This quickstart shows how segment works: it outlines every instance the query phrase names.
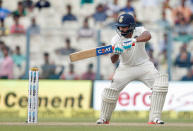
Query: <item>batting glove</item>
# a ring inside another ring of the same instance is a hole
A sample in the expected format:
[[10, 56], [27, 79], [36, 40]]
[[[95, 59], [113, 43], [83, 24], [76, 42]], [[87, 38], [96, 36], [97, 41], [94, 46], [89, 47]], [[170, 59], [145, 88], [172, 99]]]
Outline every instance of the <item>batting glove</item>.
[[123, 42], [123, 48], [126, 50], [130, 48], [136, 43], [136, 39], [133, 38], [127, 41]]
[[114, 54], [119, 54], [119, 55], [123, 53], [124, 50], [120, 44], [118, 44], [114, 46]]

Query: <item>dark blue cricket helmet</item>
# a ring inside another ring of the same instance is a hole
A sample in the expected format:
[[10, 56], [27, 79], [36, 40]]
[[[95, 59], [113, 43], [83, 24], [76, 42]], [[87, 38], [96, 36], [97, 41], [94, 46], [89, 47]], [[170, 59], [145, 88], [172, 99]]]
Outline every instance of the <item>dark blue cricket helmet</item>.
[[[129, 34], [129, 33], [133, 33], [133, 32], [135, 28], [135, 26], [136, 24], [133, 16], [129, 14], [125, 13], [126, 14], [123, 14], [119, 16], [116, 24], [115, 25], [120, 32], [122, 36], [125, 36]], [[119, 30], [119, 27], [129, 27], [129, 29], [125, 32]]]

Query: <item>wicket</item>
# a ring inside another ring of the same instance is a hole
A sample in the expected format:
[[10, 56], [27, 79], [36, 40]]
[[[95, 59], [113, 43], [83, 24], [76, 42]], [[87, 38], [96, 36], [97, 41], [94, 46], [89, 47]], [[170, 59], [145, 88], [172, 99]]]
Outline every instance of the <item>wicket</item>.
[[29, 72], [29, 83], [28, 98], [28, 118], [27, 122], [30, 123], [37, 123], [38, 117], [38, 94], [39, 78], [39, 73], [38, 68], [34, 67], [36, 68], [31, 68]]

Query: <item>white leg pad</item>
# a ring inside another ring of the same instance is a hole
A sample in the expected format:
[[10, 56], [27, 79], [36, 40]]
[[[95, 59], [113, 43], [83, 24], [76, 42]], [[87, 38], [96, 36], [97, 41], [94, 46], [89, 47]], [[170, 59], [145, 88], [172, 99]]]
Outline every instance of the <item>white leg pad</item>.
[[100, 118], [106, 120], [104, 121], [109, 121], [111, 117], [112, 113], [114, 110], [116, 106], [117, 101], [119, 96], [119, 91], [115, 89], [109, 88], [105, 88], [102, 94], [102, 100], [101, 109], [101, 113]]
[[155, 118], [160, 119], [161, 119], [161, 115], [165, 101], [166, 95], [168, 91], [168, 75], [166, 74], [159, 74], [159, 75], [155, 80], [152, 93], [151, 100], [151, 104], [149, 118], [149, 122], [154, 121]]

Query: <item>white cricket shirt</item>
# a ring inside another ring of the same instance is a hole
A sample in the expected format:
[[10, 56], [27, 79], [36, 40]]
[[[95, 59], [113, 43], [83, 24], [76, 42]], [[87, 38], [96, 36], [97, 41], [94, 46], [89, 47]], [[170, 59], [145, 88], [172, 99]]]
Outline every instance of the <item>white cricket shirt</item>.
[[[119, 59], [120, 57], [120, 64], [128, 65], [133, 66], [142, 64], [146, 62], [147, 61], [149, 61], [149, 56], [148, 56], [146, 51], [145, 48], [145, 42], [136, 42], [134, 47], [133, 45], [130, 49], [124, 51], [120, 56]], [[122, 36], [119, 36], [118, 34], [116, 35], [112, 38], [111, 44], [113, 45], [113, 46], [117, 44], [122, 43], [129, 40], [129, 38], [126, 38]], [[133, 33], [133, 34], [132, 38], [136, 38], [134, 37], [141, 35], [145, 30], [145, 28], [143, 27], [136, 27]]]

